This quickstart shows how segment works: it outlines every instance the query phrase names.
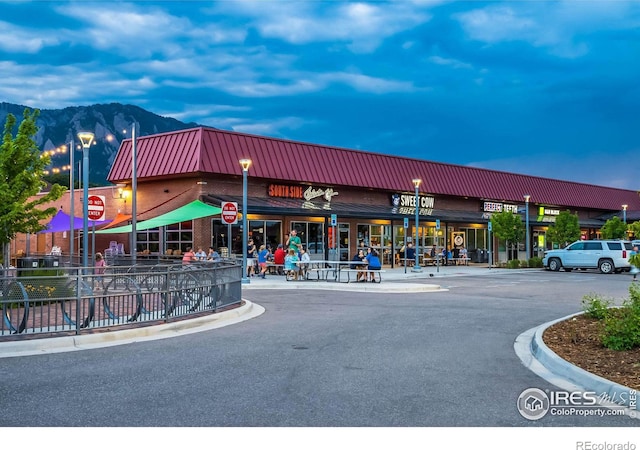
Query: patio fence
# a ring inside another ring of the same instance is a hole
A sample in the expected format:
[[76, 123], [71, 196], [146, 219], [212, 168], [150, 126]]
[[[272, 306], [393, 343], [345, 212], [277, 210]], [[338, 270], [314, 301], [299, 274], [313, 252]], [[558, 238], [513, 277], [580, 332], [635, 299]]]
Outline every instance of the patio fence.
[[2, 313], [0, 320], [0, 341], [37, 337], [48, 337], [88, 333], [146, 326], [214, 313], [241, 304], [241, 287], [242, 267], [236, 260], [224, 260], [216, 263], [204, 262], [185, 265], [179, 263], [116, 265], [106, 267], [103, 274], [97, 273], [95, 268], [39, 266], [0, 270], [0, 305]]

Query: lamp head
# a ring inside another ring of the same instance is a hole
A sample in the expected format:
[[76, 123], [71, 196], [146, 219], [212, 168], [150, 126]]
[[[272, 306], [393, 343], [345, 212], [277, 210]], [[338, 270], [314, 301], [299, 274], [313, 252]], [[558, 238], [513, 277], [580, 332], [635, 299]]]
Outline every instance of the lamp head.
[[243, 171], [246, 172], [248, 171], [250, 166], [252, 162], [250, 159], [242, 159], [238, 161], [241, 164], [242, 168]]
[[81, 132], [77, 134], [79, 135], [78, 136], [81, 141], [83, 149], [89, 149], [92, 144], [95, 136], [94, 133], [88, 132]]
[[413, 183], [415, 188], [418, 188], [420, 185], [422, 180], [417, 178], [412, 180]]
[[531, 196], [527, 194], [522, 196], [524, 197], [524, 198], [526, 202], [529, 202]]
[[625, 212], [627, 210], [628, 206], [627, 204], [623, 204], [622, 207]]

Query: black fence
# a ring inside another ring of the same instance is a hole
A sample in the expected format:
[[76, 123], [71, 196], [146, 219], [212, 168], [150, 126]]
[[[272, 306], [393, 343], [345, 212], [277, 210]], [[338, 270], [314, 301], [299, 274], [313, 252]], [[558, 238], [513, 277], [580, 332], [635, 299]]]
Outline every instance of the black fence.
[[184, 265], [180, 263], [162, 264], [110, 265], [102, 270], [94, 268], [61, 267], [54, 259], [22, 258], [21, 267], [0, 270], [0, 304], [2, 315], [0, 322], [0, 340], [26, 337], [77, 334], [157, 324], [216, 312], [241, 304], [241, 289], [242, 267], [234, 259], [214, 263], [206, 262]]

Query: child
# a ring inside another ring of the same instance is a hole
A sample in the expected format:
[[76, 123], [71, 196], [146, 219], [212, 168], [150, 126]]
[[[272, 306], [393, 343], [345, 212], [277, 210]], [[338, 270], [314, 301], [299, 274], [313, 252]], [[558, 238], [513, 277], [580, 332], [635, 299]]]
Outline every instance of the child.
[[285, 270], [287, 273], [287, 277], [291, 276], [294, 280], [298, 280], [298, 270], [297, 263], [299, 260], [296, 250], [292, 248], [290, 248], [286, 257], [285, 258]]
[[264, 278], [266, 277], [267, 267], [267, 262], [270, 252], [263, 243], [259, 248], [258, 257], [258, 262], [260, 269], [259, 277]]
[[104, 290], [104, 282], [103, 275], [105, 272], [106, 263], [102, 255], [99, 251], [95, 256], [95, 267], [94, 272], [96, 281]]

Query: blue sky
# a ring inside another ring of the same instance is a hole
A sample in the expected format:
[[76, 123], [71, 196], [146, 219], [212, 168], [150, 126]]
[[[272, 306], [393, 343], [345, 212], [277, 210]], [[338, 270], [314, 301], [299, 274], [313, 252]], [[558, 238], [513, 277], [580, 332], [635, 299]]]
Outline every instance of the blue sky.
[[136, 105], [161, 115], [229, 130], [437, 161], [637, 190], [640, 186], [640, 1], [557, 1], [463, 2], [406, 0], [361, 2], [331, 1], [78, 1], [0, 1], [0, 100], [43, 109], [116, 102]]

